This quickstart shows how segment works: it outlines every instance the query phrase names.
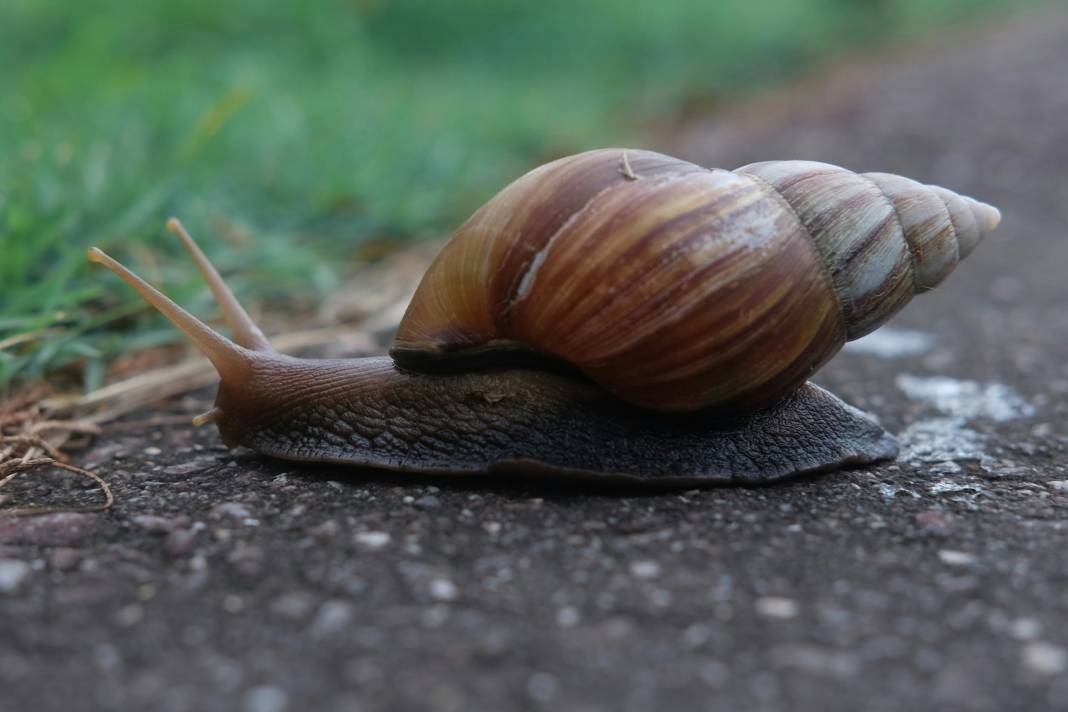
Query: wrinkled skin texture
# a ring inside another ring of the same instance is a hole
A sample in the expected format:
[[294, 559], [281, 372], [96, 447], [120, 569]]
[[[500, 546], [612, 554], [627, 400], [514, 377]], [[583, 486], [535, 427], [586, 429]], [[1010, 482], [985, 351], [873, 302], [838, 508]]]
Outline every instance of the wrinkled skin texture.
[[773, 481], [787, 476], [892, 458], [897, 454], [896, 442], [869, 418], [818, 387], [807, 384], [774, 405], [742, 417], [705, 413], [670, 415], [645, 411], [625, 404], [587, 382], [549, 372], [515, 369], [470, 373], [429, 375], [399, 371], [389, 358], [308, 361], [272, 354], [254, 360], [243, 379], [223, 381], [217, 402], [222, 412], [218, 427], [228, 445], [243, 445], [267, 455], [292, 460], [344, 463], [400, 471], [433, 474], [463, 474], [511, 472], [680, 485]]

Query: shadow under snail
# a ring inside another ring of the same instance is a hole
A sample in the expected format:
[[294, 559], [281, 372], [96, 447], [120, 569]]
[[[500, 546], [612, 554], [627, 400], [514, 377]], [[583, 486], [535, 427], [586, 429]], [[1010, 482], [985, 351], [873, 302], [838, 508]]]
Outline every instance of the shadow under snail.
[[877, 328], [912, 298], [940, 283], [1001, 219], [997, 209], [947, 190], [883, 172], [859, 174], [832, 165], [806, 161], [768, 161], [728, 170], [705, 168], [655, 152], [606, 148], [566, 157], [532, 170], [499, 192], [452, 235], [421, 281], [395, 336], [389, 357], [325, 360], [297, 359], [276, 353], [177, 220], [167, 223], [192, 255], [224, 313], [234, 341], [215, 332], [95, 247], [88, 256], [110, 268], [176, 325], [207, 355], [222, 376], [215, 407], [195, 423], [215, 422], [225, 443], [287, 460], [342, 463], [413, 473], [452, 474], [514, 472], [683, 484], [760, 481], [896, 457], [897, 443], [873, 419], [805, 380], [844, 345]]

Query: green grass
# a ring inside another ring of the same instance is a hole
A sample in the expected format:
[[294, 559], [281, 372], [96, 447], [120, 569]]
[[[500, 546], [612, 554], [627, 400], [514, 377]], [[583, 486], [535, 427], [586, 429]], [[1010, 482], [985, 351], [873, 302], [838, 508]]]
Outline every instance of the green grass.
[[221, 3], [204, 0], [71, 3], [7, 0], [0, 6], [0, 341], [26, 333], [36, 336], [0, 352], [0, 385], [47, 374], [69, 364], [81, 365], [85, 388], [99, 386], [107, 359], [115, 353], [178, 338], [112, 277], [86, 264], [83, 251], [93, 243], [111, 251], [200, 313], [211, 313], [205, 291], [161, 225], [168, 214], [181, 215], [242, 296], [292, 308], [312, 303], [360, 263], [367, 240], [405, 240], [446, 233], [498, 188], [542, 159], [597, 146], [641, 143], [642, 127], [675, 114], [696, 100], [731, 98], [775, 82], [846, 47], [883, 42], [1011, 6], [1010, 0], [719, 0], [715, 2], [596, 0], [397, 0], [302, 3], [268, 0]]

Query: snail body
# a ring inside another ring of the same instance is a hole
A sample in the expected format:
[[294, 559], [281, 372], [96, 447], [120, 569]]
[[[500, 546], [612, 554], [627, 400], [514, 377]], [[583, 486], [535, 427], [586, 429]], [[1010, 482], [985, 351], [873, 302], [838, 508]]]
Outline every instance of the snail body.
[[426, 272], [397, 331], [389, 359], [301, 360], [275, 353], [177, 220], [169, 224], [193, 255], [222, 307], [237, 344], [216, 333], [97, 249], [89, 257], [106, 264], [186, 332], [211, 359], [223, 377], [215, 409], [201, 420], [215, 420], [225, 442], [291, 460], [340, 462], [424, 473], [523, 471], [675, 482], [758, 480], [894, 456], [894, 441], [867, 417], [804, 380], [849, 341], [876, 329], [918, 293], [934, 288], [1000, 219], [996, 209], [947, 190], [888, 174], [859, 174], [828, 164], [803, 161], [758, 162], [732, 171], [704, 168], [653, 152], [607, 149], [567, 157], [533, 170], [501, 191], [457, 230]]

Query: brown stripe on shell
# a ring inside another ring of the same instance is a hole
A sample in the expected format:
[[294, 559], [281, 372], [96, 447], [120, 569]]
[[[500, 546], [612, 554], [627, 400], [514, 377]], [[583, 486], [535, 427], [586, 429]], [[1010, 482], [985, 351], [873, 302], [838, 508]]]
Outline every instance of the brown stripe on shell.
[[591, 377], [601, 382], [611, 381], [614, 389], [633, 402], [649, 407], [670, 410], [684, 410], [736, 401], [776, 379], [793, 385], [837, 352], [845, 340], [834, 293], [826, 281], [812, 276], [820, 258], [805, 235], [796, 230], [762, 257], [759, 273], [751, 278], [723, 281], [677, 328], [653, 334], [625, 352], [586, 368]]
[[[706, 326], [719, 337], [733, 338], [734, 334], [747, 328], [747, 317], [754, 315], [754, 306], [725, 297], [724, 292], [735, 285], [763, 279], [767, 258], [800, 229], [791, 215], [772, 209], [762, 197], [762, 189], [739, 176], [732, 176], [735, 200], [727, 206], [718, 200], [711, 203], [719, 207], [720, 215], [700, 229], [681, 235], [673, 246], [685, 259], [655, 262], [657, 270], [642, 272], [632, 283], [645, 287], [641, 292], [635, 289], [620, 294], [615, 318], [601, 318], [598, 330], [591, 330], [593, 339], [575, 345], [585, 349], [590, 366], [597, 366], [601, 360], [632, 350], [647, 340], [665, 345], [663, 335], [668, 332], [691, 333], [694, 316], [706, 313], [710, 303], [724, 319]], [[653, 377], [665, 367], [660, 363], [634, 363], [631, 373], [639, 378]], [[681, 344], [670, 344], [667, 349], [673, 354], [699, 343], [697, 339]], [[733, 233], [745, 235], [746, 240], [732, 240], [726, 237]], [[693, 245], [699, 240], [704, 243], [699, 250]], [[685, 367], [685, 363], [674, 363], [675, 368]], [[622, 322], [613, 330], [612, 322]], [[732, 309], [720, 309], [725, 304]], [[603, 316], [595, 311], [592, 316]]]
[[513, 303], [522, 298], [519, 293], [540, 252], [549, 248], [550, 242], [556, 240], [585, 212], [598, 209], [598, 198], [605, 192], [633, 189], [634, 183], [706, 171], [699, 166], [645, 151], [627, 151], [627, 166], [635, 179], [627, 180], [623, 168], [623, 150], [607, 149], [582, 154], [547, 166], [550, 170], [538, 175], [529, 174], [505, 190], [519, 194], [517, 200], [509, 200], [509, 212], [499, 227], [501, 236], [522, 234], [522, 239], [511, 240], [513, 247], [506, 251], [492, 279], [490, 289], [497, 299], [493, 308], [499, 329], [507, 330]]
[[862, 175], [873, 181], [894, 204], [911, 249], [917, 292], [927, 291], [941, 282], [955, 267], [959, 261], [959, 255], [955, 232], [947, 207], [940, 197], [927, 186], [902, 176], [883, 173], [866, 173]]
[[[719, 229], [716, 212], [729, 217], [732, 206], [752, 206], [760, 196], [735, 175], [722, 171], [688, 178], [685, 185], [658, 185], [636, 199], [620, 195], [620, 205], [607, 210], [612, 219], [579, 226], [574, 240], [552, 255], [542, 269], [530, 298], [525, 321], [515, 336], [551, 345], [549, 351], [596, 361], [615, 350], [625, 349], [627, 341], [639, 338], [650, 328], [664, 328], [702, 298], [700, 290], [686, 289], [693, 275], [730, 249], [757, 250], [764, 244], [729, 239], [730, 231]], [[704, 245], [694, 245], [693, 233], [705, 236]], [[648, 304], [659, 304], [657, 314], [649, 314]], [[674, 298], [663, 298], [669, 290]]]
[[944, 201], [955, 229], [959, 252], [962, 259], [970, 253], [984, 236], [979, 221], [972, 208], [973, 201], [939, 186], [929, 186], [932, 190]]
[[699, 166], [648, 151], [628, 151], [628, 162], [638, 181], [628, 180], [620, 173], [622, 150], [606, 149], [564, 158], [534, 169], [505, 188], [467, 220], [454, 234], [432, 264], [409, 305], [394, 341], [398, 347], [442, 354], [472, 348], [498, 339], [509, 318], [508, 308], [538, 252], [573, 218], [584, 210], [601, 192], [667, 175], [679, 175], [707, 171]]
[[875, 329], [908, 301], [913, 293], [909, 251], [891, 203], [873, 183], [845, 169], [821, 163], [805, 161], [783, 161], [752, 164], [741, 168], [736, 172], [760, 176], [779, 192], [797, 213], [831, 270], [846, 319], [848, 339], [857, 338]]
[[[560, 254], [557, 270], [579, 272], [600, 296], [586, 301], [573, 286], [562, 288], [545, 274], [545, 294], [530, 298], [559, 320], [560, 312], [541, 301], [559, 295], [558, 308], [578, 311], [579, 319], [560, 324], [550, 319], [541, 324], [542, 331], [525, 337], [579, 365], [596, 380], [632, 401], [648, 407], [685, 410], [714, 404], [774, 378], [781, 363], [792, 364], [808, 351], [821, 364], [844, 343], [835, 296], [818, 263], [819, 257], [794, 216], [764, 198], [764, 188], [739, 176], [708, 174], [709, 185], [731, 185], [739, 199], [725, 209], [722, 224], [710, 220], [704, 254], [682, 251], [683, 259], [665, 260], [659, 273], [634, 280], [608, 254], [629, 244], [628, 235], [590, 241], [605, 252], [593, 262], [579, 261], [574, 255]], [[636, 324], [627, 311], [636, 309], [642, 316]], [[645, 269], [642, 263], [656, 260], [636, 260], [635, 269]], [[800, 366], [799, 373], [810, 373], [811, 366]], [[670, 245], [673, 235], [659, 235]], [[718, 252], [719, 260], [707, 258]]]

